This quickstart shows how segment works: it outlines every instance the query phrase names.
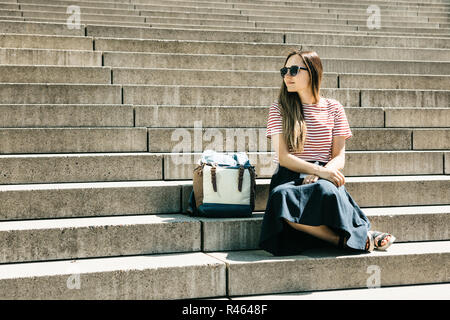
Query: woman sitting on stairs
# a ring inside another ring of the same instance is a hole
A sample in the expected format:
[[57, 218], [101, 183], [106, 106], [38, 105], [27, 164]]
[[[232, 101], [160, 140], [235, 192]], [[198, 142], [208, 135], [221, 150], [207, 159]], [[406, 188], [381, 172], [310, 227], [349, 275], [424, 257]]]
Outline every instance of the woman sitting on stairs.
[[271, 179], [267, 204], [262, 225], [259, 247], [275, 255], [284, 255], [299, 254], [308, 249], [332, 245], [344, 248], [370, 252], [375, 249], [386, 250], [396, 239], [391, 234], [370, 230], [371, 224], [366, 216], [352, 198], [345, 188], [345, 176], [340, 172], [345, 166], [345, 140], [352, 136], [343, 106], [337, 100], [324, 98], [319, 96], [323, 70], [321, 60], [315, 51], [295, 51], [289, 54], [281, 71], [283, 81], [278, 99], [270, 108], [266, 136], [270, 138], [276, 152], [274, 162], [278, 162], [278, 166]]

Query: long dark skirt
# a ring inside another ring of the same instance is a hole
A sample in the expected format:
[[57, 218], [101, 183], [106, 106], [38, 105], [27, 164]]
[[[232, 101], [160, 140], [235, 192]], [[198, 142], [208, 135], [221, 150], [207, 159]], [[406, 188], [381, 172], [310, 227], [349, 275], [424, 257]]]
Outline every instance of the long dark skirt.
[[[294, 255], [299, 254], [308, 249], [336, 246], [335, 245], [293, 228], [283, 218], [295, 223], [313, 226], [326, 225], [340, 235], [344, 234], [347, 238], [347, 246], [351, 250], [364, 250], [367, 238], [367, 233], [371, 226], [370, 221], [355, 202], [347, 191], [345, 185], [338, 187], [333, 183], [325, 179], [320, 178], [314, 183], [302, 185], [304, 175], [279, 165], [272, 177], [269, 190], [269, 195], [263, 220], [259, 243], [259, 247], [275, 255]], [[308, 161], [323, 166], [327, 163]]]

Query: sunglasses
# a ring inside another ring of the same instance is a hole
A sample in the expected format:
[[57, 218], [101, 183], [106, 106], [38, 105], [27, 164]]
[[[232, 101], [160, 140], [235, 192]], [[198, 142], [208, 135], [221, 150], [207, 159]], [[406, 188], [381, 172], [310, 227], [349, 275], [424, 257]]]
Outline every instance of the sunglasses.
[[304, 70], [308, 70], [307, 68], [298, 66], [296, 65], [292, 65], [292, 66], [288, 68], [289, 67], [284, 67], [280, 69], [281, 77], [284, 78], [286, 74], [287, 74], [289, 70], [291, 76], [295, 76], [298, 74], [299, 70], [303, 69]]

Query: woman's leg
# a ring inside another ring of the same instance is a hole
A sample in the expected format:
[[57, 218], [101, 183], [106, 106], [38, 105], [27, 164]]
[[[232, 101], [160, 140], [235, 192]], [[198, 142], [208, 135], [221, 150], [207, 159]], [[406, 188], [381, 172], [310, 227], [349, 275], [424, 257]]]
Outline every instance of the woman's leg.
[[[338, 246], [339, 240], [339, 235], [330, 228], [329, 227], [324, 225], [318, 226], [312, 226], [295, 223], [283, 218], [287, 223], [295, 229], [304, 232], [321, 239], [325, 241], [330, 242], [335, 245]], [[346, 243], [346, 238], [344, 241], [344, 246]]]
[[[288, 224], [297, 230], [304, 232], [321, 239], [325, 241], [330, 242], [338, 247], [339, 239], [339, 235], [330, 228], [324, 225], [316, 226], [312, 226], [294, 223], [284, 218], [283, 218]], [[391, 235], [387, 235], [381, 242], [381, 246], [384, 246], [390, 239]], [[367, 239], [366, 244], [366, 249], [368, 248], [369, 244]], [[344, 247], [347, 241], [347, 240], [345, 237], [344, 242]], [[378, 239], [379, 238], [375, 239], [376, 247]]]

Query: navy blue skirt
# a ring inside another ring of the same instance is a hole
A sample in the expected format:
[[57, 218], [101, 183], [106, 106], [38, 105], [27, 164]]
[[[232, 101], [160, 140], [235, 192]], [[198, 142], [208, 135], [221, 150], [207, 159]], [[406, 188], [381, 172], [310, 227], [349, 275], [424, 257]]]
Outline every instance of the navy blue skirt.
[[[277, 168], [271, 179], [268, 198], [260, 235], [259, 248], [276, 255], [294, 255], [299, 254], [308, 249], [327, 247], [337, 247], [331, 243], [295, 229], [286, 222], [283, 218], [295, 223], [313, 226], [326, 225], [338, 234], [346, 235], [348, 248], [364, 252], [367, 238], [367, 233], [370, 229], [371, 225], [368, 219], [346, 190], [345, 185], [338, 187], [330, 181], [320, 178], [314, 183], [302, 185], [304, 178], [300, 174], [278, 164]], [[322, 162], [308, 161], [323, 166], [327, 163]]]

